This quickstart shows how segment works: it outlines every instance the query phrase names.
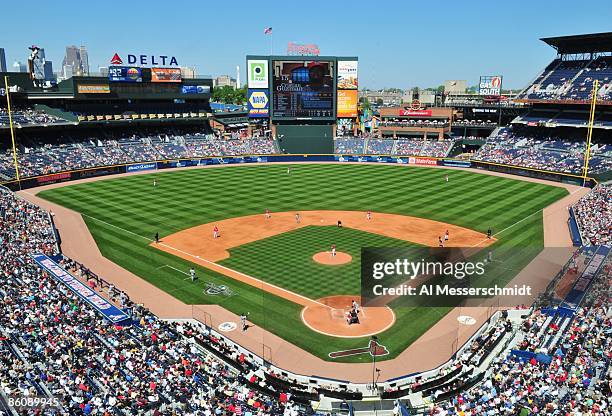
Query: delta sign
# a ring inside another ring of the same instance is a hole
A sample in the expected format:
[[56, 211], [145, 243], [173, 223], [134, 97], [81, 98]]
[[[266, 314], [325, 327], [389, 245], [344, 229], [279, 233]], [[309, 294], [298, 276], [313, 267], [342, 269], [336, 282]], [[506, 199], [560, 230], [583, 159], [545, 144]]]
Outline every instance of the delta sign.
[[[178, 66], [178, 61], [174, 56], [164, 55], [131, 54], [127, 54], [127, 60], [126, 65], [134, 65], [143, 67], [148, 66], [156, 67], [161, 66]], [[116, 52], [111, 59], [110, 62], [113, 65], [124, 65], [123, 59]]]
[[261, 89], [248, 89], [248, 116], [252, 118], [261, 118], [269, 116], [269, 104], [268, 91]]

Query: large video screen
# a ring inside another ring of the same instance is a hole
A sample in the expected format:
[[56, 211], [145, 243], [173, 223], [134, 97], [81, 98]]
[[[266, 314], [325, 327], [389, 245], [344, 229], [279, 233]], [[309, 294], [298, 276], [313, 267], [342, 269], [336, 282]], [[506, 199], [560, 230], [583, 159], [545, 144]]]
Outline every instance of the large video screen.
[[273, 61], [273, 97], [272, 114], [273, 118], [334, 118], [334, 66], [333, 62], [313, 60], [314, 61]]
[[116, 82], [142, 82], [142, 72], [141, 68], [136, 67], [118, 66], [110, 66], [108, 74], [109, 74], [109, 81]]

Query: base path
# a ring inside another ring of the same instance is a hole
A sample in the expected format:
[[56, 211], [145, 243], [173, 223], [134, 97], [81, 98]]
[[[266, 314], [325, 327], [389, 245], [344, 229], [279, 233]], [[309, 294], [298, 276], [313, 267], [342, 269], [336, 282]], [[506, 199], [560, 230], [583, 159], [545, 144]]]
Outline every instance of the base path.
[[318, 302], [326, 306], [316, 305], [308, 306], [303, 309], [301, 315], [303, 323], [312, 330], [325, 335], [344, 338], [359, 338], [372, 335], [383, 332], [392, 326], [395, 322], [395, 313], [388, 307], [360, 307], [358, 315], [360, 323], [348, 325], [346, 317], [347, 313], [352, 309], [352, 301], [354, 300], [361, 305], [361, 300], [359, 296], [351, 296], [339, 295], [326, 297], [318, 300]]

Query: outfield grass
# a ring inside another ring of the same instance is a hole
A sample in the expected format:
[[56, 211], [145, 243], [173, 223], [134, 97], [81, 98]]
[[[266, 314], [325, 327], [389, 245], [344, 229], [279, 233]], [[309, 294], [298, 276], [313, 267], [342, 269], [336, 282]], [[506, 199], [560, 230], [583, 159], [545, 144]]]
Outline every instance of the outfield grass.
[[[484, 232], [489, 228], [499, 234], [496, 249], [505, 250], [515, 256], [511, 268], [515, 272], [530, 261], [543, 246], [542, 209], [566, 195], [567, 191], [561, 188], [465, 171], [382, 165], [307, 164], [293, 166], [289, 175], [285, 165], [238, 166], [175, 171], [129, 176], [73, 185], [41, 192], [40, 197], [81, 212], [103, 255], [189, 304], [216, 303], [236, 313], [251, 311], [251, 321], [322, 358], [334, 350], [364, 346], [365, 339], [337, 339], [314, 333], [301, 324], [300, 306], [197, 266], [199, 276], [206, 276], [195, 284], [183, 280], [185, 276], [169, 268], [158, 268], [166, 264], [185, 271], [193, 264], [147, 245], [157, 231], [163, 236], [200, 224], [228, 218], [261, 213], [267, 208], [272, 211], [341, 210], [367, 210], [415, 216], [451, 223]], [[396, 356], [447, 312], [448, 308], [402, 308], [396, 308], [397, 323], [379, 337], [390, 350], [389, 358]], [[334, 284], [317, 293], [307, 283], [308, 276], [296, 277], [293, 283], [282, 277], [282, 269], [249, 251], [252, 247], [246, 245], [231, 250], [232, 257], [225, 261], [229, 268], [239, 263], [242, 269], [256, 270], [256, 275], [291, 289], [290, 285], [315, 297], [333, 290], [338, 283], [338, 291], [352, 290], [354, 283], [341, 281], [343, 272], [334, 277]], [[296, 253], [309, 258], [312, 253], [302, 253], [309, 233], [336, 232], [322, 227], [308, 227], [251, 244], [275, 244], [279, 241], [296, 248]], [[201, 292], [206, 281], [229, 286], [238, 295], [226, 298], [205, 296]], [[347, 239], [346, 243], [356, 246], [389, 243], [383, 237], [344, 228], [359, 240]], [[344, 359], [351, 362], [367, 360], [364, 355]], [[157, 188], [152, 186], [154, 176], [158, 182]], [[448, 173], [450, 180], [447, 184], [443, 176]]]

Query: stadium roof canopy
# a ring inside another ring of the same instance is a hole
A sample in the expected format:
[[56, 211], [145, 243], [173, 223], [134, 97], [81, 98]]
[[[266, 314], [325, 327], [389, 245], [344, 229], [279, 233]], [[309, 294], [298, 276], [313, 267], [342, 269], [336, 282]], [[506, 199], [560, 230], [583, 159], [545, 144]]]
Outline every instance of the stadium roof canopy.
[[557, 50], [558, 54], [585, 53], [612, 52], [612, 32], [602, 33], [566, 36], [543, 38], [539, 39]]

